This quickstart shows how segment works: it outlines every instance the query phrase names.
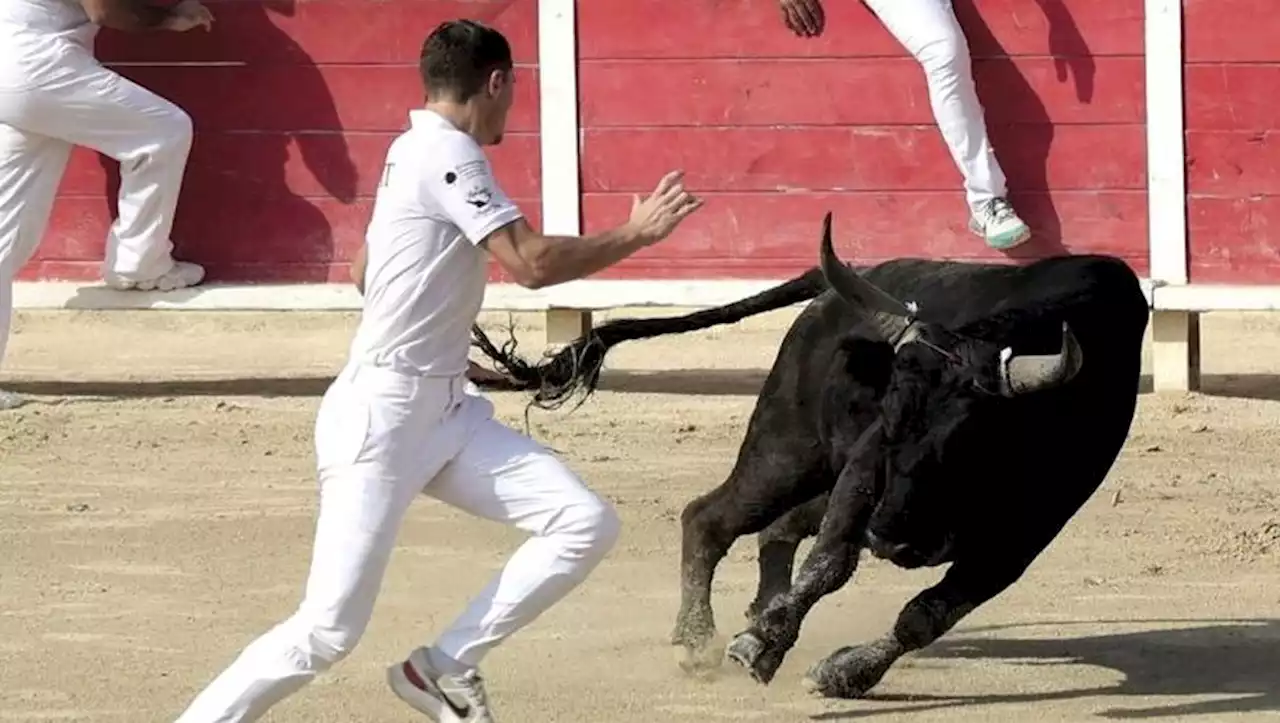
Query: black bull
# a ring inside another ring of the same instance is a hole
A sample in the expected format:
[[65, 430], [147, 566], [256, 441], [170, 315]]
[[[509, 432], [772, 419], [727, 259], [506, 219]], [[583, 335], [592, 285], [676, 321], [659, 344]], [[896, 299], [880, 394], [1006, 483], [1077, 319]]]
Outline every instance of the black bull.
[[[830, 697], [859, 697], [871, 689], [901, 655], [928, 645], [1019, 578], [1103, 481], [1128, 435], [1137, 400], [1142, 342], [1149, 308], [1134, 273], [1120, 260], [1103, 256], [1065, 256], [1020, 266], [899, 259], [857, 272], [838, 261], [831, 248], [830, 213], [825, 219], [820, 268], [740, 302], [676, 318], [619, 320], [604, 324], [548, 360], [529, 366], [508, 349], [499, 350], [476, 328], [476, 343], [524, 389], [536, 389], [535, 405], [558, 405], [578, 390], [593, 391], [607, 349], [622, 341], [701, 329], [812, 299], [787, 332], [751, 417], [736, 463], [724, 484], [690, 502], [682, 512], [682, 601], [672, 637], [686, 667], [716, 666], [721, 658], [710, 601], [713, 571], [738, 537], [759, 532], [758, 592], [747, 612], [748, 627], [728, 645], [729, 657], [767, 684], [797, 639], [804, 616], [819, 600], [850, 581], [863, 548], [904, 568], [951, 564], [941, 580], [904, 605], [891, 631], [879, 640], [837, 650], [808, 670], [807, 687]], [[817, 535], [813, 548], [792, 580], [794, 557], [801, 539]]]

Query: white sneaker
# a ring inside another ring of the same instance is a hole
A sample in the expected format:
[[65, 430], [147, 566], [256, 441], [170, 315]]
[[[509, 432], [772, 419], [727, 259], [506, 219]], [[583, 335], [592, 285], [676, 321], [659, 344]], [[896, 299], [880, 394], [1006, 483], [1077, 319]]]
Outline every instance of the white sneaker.
[[437, 723], [493, 723], [484, 682], [478, 670], [473, 669], [461, 675], [448, 675], [440, 673], [431, 664], [424, 648], [418, 648], [409, 655], [408, 659], [387, 668], [387, 681], [393, 692], [404, 702]]
[[7, 391], [0, 389], [0, 411], [16, 409], [24, 405], [26, 401], [23, 397], [16, 393]]
[[1011, 249], [1029, 240], [1031, 233], [1028, 225], [1018, 216], [1005, 198], [996, 197], [990, 200], [972, 214], [969, 224], [970, 230], [977, 235], [982, 236], [990, 247], [1000, 250]]
[[205, 270], [202, 266], [190, 262], [176, 261], [173, 267], [166, 273], [154, 279], [146, 280], [132, 280], [110, 273], [104, 274], [104, 281], [111, 287], [118, 290], [163, 291], [170, 291], [195, 286], [204, 280]]

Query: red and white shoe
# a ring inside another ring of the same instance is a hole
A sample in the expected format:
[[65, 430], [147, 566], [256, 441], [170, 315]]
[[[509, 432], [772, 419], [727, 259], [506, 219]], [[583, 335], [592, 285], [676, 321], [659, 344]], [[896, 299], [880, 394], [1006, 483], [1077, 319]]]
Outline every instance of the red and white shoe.
[[387, 668], [387, 681], [393, 692], [404, 702], [437, 723], [493, 723], [494, 719], [491, 712], [483, 679], [478, 670], [472, 669], [460, 675], [449, 675], [440, 672], [432, 666], [424, 648], [418, 648], [409, 655], [408, 659]]

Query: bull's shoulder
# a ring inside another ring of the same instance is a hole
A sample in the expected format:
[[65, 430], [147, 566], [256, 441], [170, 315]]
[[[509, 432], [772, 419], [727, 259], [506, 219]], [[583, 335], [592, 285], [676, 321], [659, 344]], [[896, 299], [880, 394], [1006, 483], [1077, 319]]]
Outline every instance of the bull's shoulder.
[[1114, 256], [1097, 254], [1082, 254], [1050, 257], [1038, 260], [1024, 267], [1024, 272], [1029, 275], [1056, 278], [1059, 283], [1074, 284], [1088, 283], [1097, 286], [1104, 286], [1141, 293], [1141, 289], [1139, 277], [1130, 265], [1122, 259]]
[[1111, 323], [1125, 319], [1145, 326], [1149, 313], [1149, 305], [1136, 272], [1124, 261], [1116, 257], [1104, 255], [1080, 255], [1050, 258], [1038, 261], [1025, 269], [1024, 293], [1031, 299], [1044, 299], [1047, 305], [1057, 298], [1071, 306], [1082, 309], [1091, 308], [1100, 310]]

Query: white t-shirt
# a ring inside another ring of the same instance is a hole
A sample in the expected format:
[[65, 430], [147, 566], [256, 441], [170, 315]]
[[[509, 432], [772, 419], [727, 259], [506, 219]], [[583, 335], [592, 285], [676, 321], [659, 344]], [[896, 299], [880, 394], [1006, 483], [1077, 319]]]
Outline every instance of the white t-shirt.
[[27, 88], [53, 84], [62, 79], [78, 73], [93, 56], [93, 43], [98, 30], [77, 0], [0, 0], [0, 88]]
[[497, 185], [488, 160], [475, 140], [432, 111], [411, 111], [411, 128], [394, 140], [388, 151], [366, 236], [367, 250], [363, 314], [351, 346], [351, 361], [423, 376], [454, 376], [466, 372], [471, 328], [482, 306], [487, 278], [487, 252], [478, 245], [492, 232], [524, 216]]

